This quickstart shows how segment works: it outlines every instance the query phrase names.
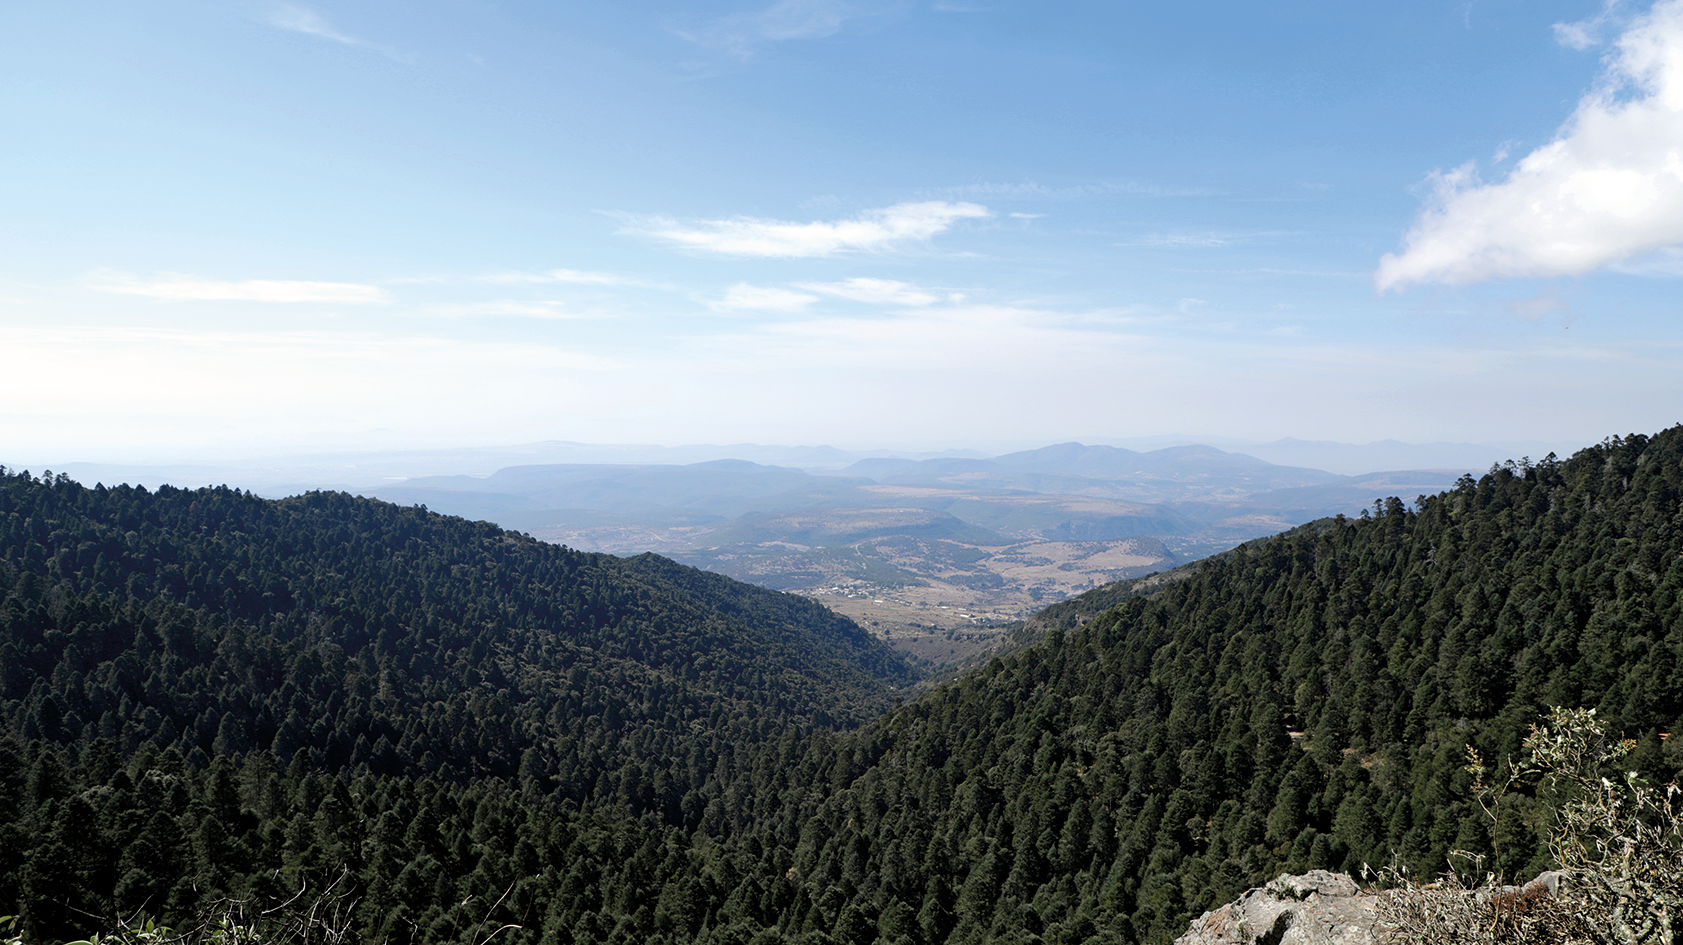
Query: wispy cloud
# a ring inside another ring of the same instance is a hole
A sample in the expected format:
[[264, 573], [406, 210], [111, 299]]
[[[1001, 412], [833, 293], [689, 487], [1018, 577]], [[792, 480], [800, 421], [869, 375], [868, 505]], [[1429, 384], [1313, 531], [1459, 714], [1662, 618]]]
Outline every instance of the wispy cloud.
[[380, 304], [388, 300], [378, 287], [364, 284], [308, 281], [252, 280], [229, 282], [204, 280], [170, 274], [167, 278], [147, 282], [119, 276], [105, 276], [90, 286], [100, 292], [143, 296], [166, 301], [239, 301], [281, 303], [333, 303]]
[[782, 0], [758, 11], [733, 14], [696, 29], [671, 28], [672, 33], [693, 42], [721, 49], [740, 58], [749, 58], [756, 48], [764, 43], [826, 38], [840, 31], [847, 20], [858, 15], [851, 4], [840, 0]]
[[1169, 234], [1149, 234], [1124, 245], [1130, 245], [1175, 248], [1212, 248], [1230, 245], [1236, 240], [1233, 234], [1217, 233], [1173, 233]]
[[755, 311], [797, 314], [817, 300], [816, 296], [781, 288], [756, 286], [746, 283], [738, 283], [730, 288], [723, 299], [709, 302], [708, 306], [717, 311]]
[[1683, 247], [1671, 246], [1662, 248], [1654, 252], [1629, 259], [1617, 261], [1609, 266], [1609, 270], [1631, 275], [1667, 278], [1676, 278], [1683, 277]]
[[1603, 6], [1596, 16], [1584, 20], [1572, 22], [1557, 22], [1552, 26], [1556, 39], [1560, 44], [1572, 49], [1583, 50], [1599, 44], [1602, 40], [1602, 35], [1622, 0], [1603, 0]]
[[1205, 275], [1263, 275], [1296, 276], [1336, 279], [1359, 280], [1369, 278], [1370, 274], [1362, 271], [1287, 269], [1272, 267], [1256, 267], [1233, 269], [1188, 268], [1177, 267], [1166, 271]]
[[879, 251], [907, 241], [928, 239], [950, 228], [958, 220], [991, 217], [987, 208], [976, 204], [931, 201], [901, 204], [866, 212], [849, 221], [799, 223], [744, 217], [684, 224], [665, 218], [635, 220], [621, 231], [653, 236], [686, 249], [722, 255], [752, 257], [821, 257], [852, 251]]
[[307, 7], [289, 3], [281, 3], [274, 6], [264, 18], [269, 25], [342, 45], [366, 48], [400, 61], [407, 61], [412, 58], [389, 47], [370, 42], [343, 32], [332, 26], [324, 17]]
[[1662, 0], [1621, 35], [1595, 88], [1585, 96], [1552, 141], [1523, 157], [1501, 183], [1483, 183], [1473, 162], [1431, 177], [1434, 196], [1405, 238], [1402, 251], [1383, 256], [1373, 278], [1379, 291], [1428, 282], [1463, 284], [1495, 278], [1576, 275], [1683, 242], [1683, 0]]
[[591, 272], [568, 269], [557, 269], [539, 273], [512, 272], [480, 277], [478, 281], [507, 284], [536, 284], [555, 283], [612, 286], [618, 286], [639, 284], [635, 280], [609, 273]]
[[357, 46], [364, 45], [363, 41], [336, 30], [322, 17], [314, 11], [307, 8], [290, 4], [279, 4], [264, 19], [271, 25], [284, 29], [347, 45]]
[[1563, 299], [1556, 292], [1550, 291], [1530, 299], [1507, 301], [1503, 307], [1511, 314], [1529, 321], [1537, 321], [1556, 312], [1569, 312], [1572, 307], [1570, 303]]
[[486, 284], [512, 286], [535, 285], [552, 285], [649, 288], [671, 290], [672, 286], [612, 273], [562, 269], [543, 271], [521, 271], [515, 270], [467, 275], [456, 273], [398, 277], [380, 280], [385, 285], [457, 285]]
[[1107, 196], [1171, 197], [1216, 196], [1220, 193], [1204, 187], [1178, 187], [1132, 182], [1098, 182], [1052, 187], [1032, 181], [1015, 183], [981, 182], [938, 188], [932, 192], [945, 196], [962, 197], [1077, 199]]
[[869, 278], [854, 278], [843, 282], [827, 283], [797, 283], [798, 287], [810, 291], [865, 303], [913, 307], [929, 305], [939, 301], [940, 297], [911, 284], [899, 281]]
[[1115, 361], [1117, 354], [1144, 341], [1140, 336], [1116, 330], [1116, 326], [1091, 324], [1063, 313], [1013, 305], [963, 305], [914, 308], [881, 318], [831, 316], [759, 322], [743, 331], [697, 341], [728, 361], [756, 365], [795, 364], [806, 370], [867, 367], [906, 377], [926, 377], [929, 370], [997, 370], [1027, 363], [1060, 363], [1062, 371], [1077, 372]]
[[1118, 245], [1127, 246], [1142, 246], [1172, 248], [1214, 248], [1267, 241], [1294, 234], [1289, 231], [1261, 231], [1246, 233], [1232, 232], [1207, 231], [1203, 232], [1177, 232], [1148, 234]]
[[565, 302], [549, 300], [495, 300], [482, 302], [430, 305], [417, 310], [417, 314], [439, 317], [513, 317], [547, 319], [576, 319], [590, 316], [563, 308]]

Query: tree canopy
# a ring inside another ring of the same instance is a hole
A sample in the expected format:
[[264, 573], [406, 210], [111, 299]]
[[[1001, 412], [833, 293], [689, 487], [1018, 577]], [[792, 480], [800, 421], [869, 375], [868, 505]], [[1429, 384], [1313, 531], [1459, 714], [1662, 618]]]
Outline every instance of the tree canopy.
[[855, 627], [811, 604], [647, 557], [621, 560], [544, 546], [493, 527], [329, 493], [271, 502], [230, 490], [96, 489], [9, 473], [0, 483], [4, 595], [0, 621], [0, 913], [18, 911], [42, 942], [84, 933], [139, 912], [184, 924], [216, 902], [342, 884], [355, 934], [367, 941], [473, 942], [507, 924], [498, 941], [779, 943], [1168, 942], [1199, 913], [1283, 871], [1397, 863], [1429, 876], [1453, 847], [1479, 851], [1510, 877], [1547, 865], [1544, 800], [1520, 790], [1504, 796], [1491, 825], [1472, 796], [1466, 746], [1494, 764], [1518, 756], [1529, 725], [1550, 706], [1594, 707], [1610, 730], [1636, 740], [1627, 763], [1658, 784], [1683, 770], [1676, 732], [1683, 714], [1683, 428], [1607, 440], [1566, 460], [1509, 463], [1440, 495], [1384, 500], [1360, 517], [1323, 520], [1205, 561], [1084, 621], [1049, 621], [1045, 639], [893, 709], [910, 672]]

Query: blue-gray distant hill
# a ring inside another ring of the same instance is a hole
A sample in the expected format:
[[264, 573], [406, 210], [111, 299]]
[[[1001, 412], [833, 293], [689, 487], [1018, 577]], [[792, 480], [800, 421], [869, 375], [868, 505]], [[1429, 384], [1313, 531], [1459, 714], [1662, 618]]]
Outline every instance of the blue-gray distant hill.
[[893, 484], [981, 488], [1049, 493], [1104, 495], [1146, 502], [1198, 499], [1339, 482], [1349, 478], [1315, 469], [1275, 465], [1241, 453], [1231, 453], [1205, 446], [1181, 446], [1141, 453], [1118, 447], [1065, 443], [1034, 450], [1011, 453], [989, 459], [934, 459], [919, 461], [896, 459], [866, 459], [847, 468], [846, 472]]
[[[419, 478], [372, 490], [378, 497], [466, 516], [487, 518], [509, 527], [537, 529], [558, 525], [672, 527], [718, 526], [716, 532], [690, 536], [697, 546], [745, 540], [766, 517], [801, 509], [902, 509], [945, 513], [974, 528], [963, 540], [983, 542], [987, 531], [1005, 542], [1028, 539], [1107, 540], [1138, 536], [1188, 537], [1228, 519], [1239, 519], [1240, 539], [1327, 514], [1352, 514], [1382, 495], [1437, 490], [1453, 484], [1458, 470], [1342, 476], [1315, 469], [1275, 465], [1249, 456], [1202, 446], [1180, 446], [1142, 453], [1117, 447], [1066, 443], [984, 459], [955, 457], [919, 460], [891, 457], [868, 458], [852, 464], [839, 475], [815, 475], [800, 469], [727, 459], [683, 465], [560, 464], [509, 467], [487, 477], [452, 476]], [[736, 528], [725, 527], [743, 516], [756, 517]]]
[[728, 459], [681, 465], [551, 465], [507, 467], [488, 477], [451, 476], [419, 478], [376, 491], [381, 496], [396, 499], [412, 497], [440, 510], [454, 512], [457, 502], [489, 508], [500, 501], [509, 509], [573, 509], [636, 515], [659, 511], [714, 516], [718, 522], [754, 510], [827, 503], [835, 496], [846, 496], [862, 481], [810, 475], [803, 470]]

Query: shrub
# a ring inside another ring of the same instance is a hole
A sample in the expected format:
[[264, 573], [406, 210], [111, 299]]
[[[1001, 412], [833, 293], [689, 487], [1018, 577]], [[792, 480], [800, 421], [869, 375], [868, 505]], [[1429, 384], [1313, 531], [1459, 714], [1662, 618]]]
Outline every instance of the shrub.
[[[1631, 740], [1610, 740], [1593, 709], [1552, 708], [1546, 724], [1533, 726], [1524, 744], [1526, 757], [1510, 769], [1500, 786], [1486, 785], [1481, 760], [1469, 748], [1469, 766], [1480, 803], [1493, 818], [1501, 797], [1518, 787], [1537, 785], [1540, 795], [1554, 799], [1547, 848], [1559, 870], [1523, 887], [1499, 886], [1497, 876], [1486, 874], [1484, 888], [1473, 889], [1465, 874], [1455, 871], [1436, 884], [1417, 885], [1393, 869], [1384, 876], [1398, 885], [1380, 903], [1382, 940], [1402, 945], [1444, 945], [1678, 945], [1675, 927], [1683, 908], [1683, 812], [1676, 783], [1657, 788], [1613, 764], [1636, 747]], [[1477, 869], [1483, 858], [1461, 852], [1459, 859]]]

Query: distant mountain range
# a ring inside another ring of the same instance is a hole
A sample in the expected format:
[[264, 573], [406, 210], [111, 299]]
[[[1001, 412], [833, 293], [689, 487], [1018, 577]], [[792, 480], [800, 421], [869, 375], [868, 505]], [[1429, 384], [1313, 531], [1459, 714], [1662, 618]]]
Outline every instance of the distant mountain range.
[[[973, 452], [848, 451], [830, 447], [597, 445], [563, 442], [439, 451], [397, 451], [281, 457], [226, 466], [110, 466], [76, 463], [52, 467], [82, 482], [193, 485], [224, 483], [274, 497], [321, 489], [346, 491], [496, 524], [577, 549], [626, 555], [652, 551], [763, 586], [815, 595], [910, 652], [943, 665], [989, 644], [994, 630], [1044, 605], [1110, 582], [1162, 570], [1319, 517], [1356, 514], [1388, 495], [1408, 499], [1450, 487], [1462, 473], [1482, 471], [1503, 454], [1488, 446], [1440, 444], [1416, 447], [1390, 441], [1357, 445], [1286, 440], [1250, 446], [1264, 456], [1205, 444], [1153, 440], [1127, 446], [1071, 442], [989, 456]], [[1278, 460], [1304, 456], [1345, 469], [1362, 458], [1399, 461], [1387, 471], [1349, 474]], [[1448, 467], [1403, 464], [1409, 459], [1467, 459]]]
[[[567, 441], [543, 441], [516, 445], [432, 449], [340, 449], [310, 453], [208, 456], [187, 461], [177, 456], [161, 463], [155, 456], [131, 453], [94, 462], [85, 457], [8, 455], [8, 466], [68, 473], [79, 482], [191, 486], [226, 483], [276, 498], [312, 489], [356, 490], [424, 477], [445, 476], [485, 477], [506, 467], [532, 465], [688, 465], [727, 458], [833, 474], [867, 459], [985, 459], [1025, 453], [968, 449], [925, 451], [886, 449], [854, 450], [823, 446], [789, 446], [754, 444], [664, 446], [643, 444], [590, 444]], [[1493, 463], [1529, 456], [1537, 459], [1551, 451], [1564, 455], [1585, 444], [1528, 442], [1408, 444], [1389, 439], [1362, 444], [1291, 439], [1262, 442], [1212, 436], [1171, 435], [1123, 439], [1096, 438], [1088, 442], [1147, 454], [1185, 446], [1206, 446], [1280, 465], [1312, 468], [1349, 476], [1384, 469], [1449, 469], [1483, 471]]]
[[[1427, 470], [1346, 476], [1310, 468], [1283, 466], [1205, 446], [1181, 446], [1141, 453], [1117, 447], [1067, 443], [990, 458], [868, 457], [829, 475], [732, 459], [681, 465], [556, 464], [508, 467], [486, 477], [456, 476], [421, 477], [363, 490], [365, 494], [538, 532], [559, 527], [601, 527], [632, 522], [687, 530], [676, 545], [705, 547], [712, 534], [691, 534], [695, 526], [720, 525], [740, 517], [808, 509], [917, 509], [947, 513], [993, 535], [971, 534], [973, 541], [1005, 544], [1034, 539], [1112, 540], [1147, 535], [1231, 543], [1324, 515], [1356, 512], [1384, 495], [1412, 496], [1451, 485], [1462, 471]], [[615, 547], [619, 553], [648, 549]]]
[[1492, 464], [1529, 457], [1538, 459], [1552, 452], [1563, 456], [1587, 444], [1569, 440], [1554, 442], [1530, 441], [1507, 441], [1487, 443], [1460, 443], [1438, 442], [1414, 444], [1388, 439], [1361, 444], [1288, 438], [1267, 442], [1249, 441], [1215, 436], [1156, 436], [1103, 442], [1147, 451], [1186, 445], [1205, 445], [1236, 452], [1277, 464], [1310, 467], [1352, 476], [1377, 469], [1452, 468], [1484, 471]]
[[1320, 470], [1276, 465], [1250, 456], [1197, 445], [1171, 447], [1143, 453], [1113, 446], [1090, 446], [1071, 442], [984, 459], [866, 459], [845, 470], [890, 484], [944, 486], [1065, 494], [1105, 495], [1147, 502], [1212, 498], [1224, 495], [1245, 495], [1273, 489], [1334, 483], [1347, 478]]

